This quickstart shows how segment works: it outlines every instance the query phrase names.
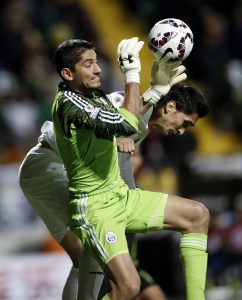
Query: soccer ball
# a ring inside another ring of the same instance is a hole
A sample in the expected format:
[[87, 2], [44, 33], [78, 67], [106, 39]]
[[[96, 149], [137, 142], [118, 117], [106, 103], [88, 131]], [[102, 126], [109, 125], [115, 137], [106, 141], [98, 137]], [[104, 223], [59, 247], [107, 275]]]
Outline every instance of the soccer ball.
[[192, 50], [193, 46], [193, 34], [191, 30], [187, 24], [182, 21], [178, 19], [173, 18], [169, 18], [160, 21], [155, 24], [152, 28], [149, 34], [148, 39], [148, 45], [152, 53], [156, 59], [161, 60], [168, 62], [175, 61], [180, 61], [186, 59]]

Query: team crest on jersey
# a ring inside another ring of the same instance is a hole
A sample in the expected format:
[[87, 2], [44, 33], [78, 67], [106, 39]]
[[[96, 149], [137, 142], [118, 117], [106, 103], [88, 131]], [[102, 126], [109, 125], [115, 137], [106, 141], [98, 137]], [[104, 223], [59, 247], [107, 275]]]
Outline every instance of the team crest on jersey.
[[109, 244], [113, 244], [117, 242], [118, 239], [116, 234], [112, 232], [107, 232], [105, 235], [106, 240]]
[[123, 104], [124, 97], [120, 95], [118, 95], [113, 98], [114, 100], [114, 102], [118, 108], [119, 107]]
[[111, 103], [117, 108], [121, 107], [124, 101], [124, 96], [122, 92], [115, 92], [110, 94], [109, 93], [108, 97]]

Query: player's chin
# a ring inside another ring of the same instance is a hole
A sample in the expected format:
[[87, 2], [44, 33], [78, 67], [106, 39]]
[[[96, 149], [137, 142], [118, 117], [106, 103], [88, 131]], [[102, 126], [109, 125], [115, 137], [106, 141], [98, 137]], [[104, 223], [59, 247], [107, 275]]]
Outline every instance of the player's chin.
[[101, 82], [100, 81], [96, 81], [91, 83], [90, 82], [89, 87], [94, 89], [102, 87], [101, 86]]

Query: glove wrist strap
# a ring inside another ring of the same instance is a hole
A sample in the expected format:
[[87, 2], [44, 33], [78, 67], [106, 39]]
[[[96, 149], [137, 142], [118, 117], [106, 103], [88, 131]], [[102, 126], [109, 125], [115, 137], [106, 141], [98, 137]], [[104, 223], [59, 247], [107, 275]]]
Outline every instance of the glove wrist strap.
[[145, 92], [144, 91], [143, 97], [145, 102], [157, 103], [159, 100], [163, 95], [162, 93], [158, 91], [151, 88], [149, 89]]
[[137, 72], [126, 72], [125, 75], [125, 83], [136, 83], [140, 84], [140, 74]]

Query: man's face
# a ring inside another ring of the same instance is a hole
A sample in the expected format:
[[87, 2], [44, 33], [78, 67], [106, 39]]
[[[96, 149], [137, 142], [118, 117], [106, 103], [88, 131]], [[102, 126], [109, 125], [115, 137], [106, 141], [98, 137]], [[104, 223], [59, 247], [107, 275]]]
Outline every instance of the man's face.
[[184, 134], [187, 128], [191, 126], [195, 126], [196, 123], [198, 119], [198, 114], [196, 113], [192, 113], [194, 114], [186, 115], [185, 113], [176, 110], [175, 102], [173, 101], [169, 101], [165, 107], [157, 108], [152, 115], [149, 124], [150, 129], [157, 129], [161, 134], [165, 136], [170, 135], [180, 135]]
[[70, 74], [70, 78], [69, 82], [71, 86], [72, 89], [79, 92], [89, 92], [94, 90], [98, 88], [100, 88], [101, 84], [99, 76], [101, 72], [101, 68], [99, 66], [97, 61], [97, 57], [95, 51], [91, 49], [92, 50], [86, 50], [81, 56], [79, 62], [75, 64], [75, 68], [74, 72], [69, 70]]

